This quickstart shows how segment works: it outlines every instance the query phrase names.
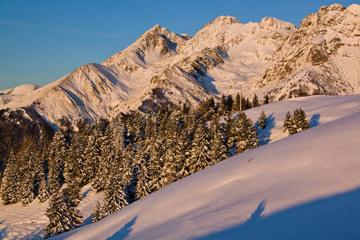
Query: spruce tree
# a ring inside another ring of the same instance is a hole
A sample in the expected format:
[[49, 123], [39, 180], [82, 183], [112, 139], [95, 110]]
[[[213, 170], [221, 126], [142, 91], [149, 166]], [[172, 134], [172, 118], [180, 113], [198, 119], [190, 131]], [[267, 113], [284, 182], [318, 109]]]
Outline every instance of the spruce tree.
[[264, 129], [266, 128], [267, 124], [267, 117], [263, 110], [262, 111], [258, 120], [257, 123], [259, 127], [259, 128]]
[[123, 191], [123, 187], [121, 183], [121, 181], [118, 176], [112, 175], [111, 179], [110, 184], [106, 190], [104, 200], [103, 198], [102, 204], [98, 202], [94, 213], [94, 217], [92, 218], [92, 222], [95, 222], [100, 220], [105, 217], [106, 217], [115, 212], [128, 205], [125, 192]]
[[12, 153], [11, 156], [8, 161], [5, 169], [4, 174], [1, 185], [1, 197], [4, 205], [15, 203], [19, 201], [19, 198], [17, 186], [17, 174], [18, 170], [16, 166], [16, 157], [14, 153]]
[[245, 113], [241, 112], [242, 113], [239, 113], [233, 125], [232, 132], [232, 137], [234, 138], [234, 142], [236, 142], [236, 153], [240, 153], [250, 149], [256, 148], [258, 145], [259, 140], [257, 138], [257, 132], [255, 128], [251, 119], [247, 117]]
[[211, 137], [210, 144], [210, 149], [211, 147], [210, 153], [211, 159], [211, 163], [216, 163], [220, 161], [221, 161], [227, 157], [227, 151], [226, 146], [224, 142], [224, 135], [222, 131], [221, 126], [219, 122], [219, 118], [218, 116], [214, 116], [211, 123], [210, 128], [210, 133]]
[[49, 146], [48, 163], [49, 171], [48, 175], [49, 187], [49, 191], [52, 195], [53, 194], [59, 191], [60, 187], [63, 182], [63, 172], [67, 149], [67, 143], [65, 137], [60, 130], [55, 133], [55, 134], [52, 141]]
[[293, 129], [293, 121], [291, 113], [288, 111], [285, 116], [284, 122], [283, 124], [284, 130], [282, 131], [290, 133], [288, 134], [291, 135], [293, 134], [289, 134], [293, 132], [292, 127]]
[[252, 107], [256, 107], [260, 106], [260, 103], [256, 94], [255, 94], [253, 99], [252, 102]]
[[310, 127], [309, 122], [306, 115], [304, 111], [300, 108], [301, 109], [297, 109], [294, 111], [293, 120], [293, 127], [294, 133], [298, 133], [309, 128]]
[[306, 115], [304, 111], [300, 108], [301, 109], [296, 109], [293, 116], [291, 116], [290, 112], [287, 112], [284, 122], [284, 131], [291, 135], [298, 133], [309, 128], [310, 127], [309, 122]]
[[46, 216], [50, 219], [44, 231], [45, 233], [45, 237], [48, 237], [62, 233], [73, 229], [82, 223], [82, 216], [77, 208], [80, 202], [78, 194], [78, 189], [74, 188], [64, 188], [63, 190], [53, 195], [50, 200], [49, 206], [46, 212]]
[[23, 206], [30, 204], [35, 198], [34, 191], [34, 180], [33, 171], [30, 170], [30, 168], [25, 168], [23, 171], [23, 180], [21, 186], [20, 185], [21, 202]]
[[44, 175], [42, 175], [41, 178], [39, 188], [39, 192], [38, 190], [39, 194], [38, 197], [40, 202], [44, 202], [45, 201], [50, 197], [50, 193], [48, 188], [48, 184], [47, 183]]
[[150, 180], [147, 163], [146, 162], [146, 157], [144, 153], [143, 148], [140, 147], [136, 155], [136, 168], [135, 166], [136, 172], [135, 171], [136, 177], [136, 198], [137, 200], [142, 198], [150, 194], [151, 192]]
[[205, 168], [213, 164], [210, 155], [210, 144], [205, 121], [201, 120], [198, 120], [197, 127], [194, 134], [194, 138], [192, 143], [192, 147], [190, 151], [190, 156], [187, 162], [187, 169], [189, 174], [192, 174]]

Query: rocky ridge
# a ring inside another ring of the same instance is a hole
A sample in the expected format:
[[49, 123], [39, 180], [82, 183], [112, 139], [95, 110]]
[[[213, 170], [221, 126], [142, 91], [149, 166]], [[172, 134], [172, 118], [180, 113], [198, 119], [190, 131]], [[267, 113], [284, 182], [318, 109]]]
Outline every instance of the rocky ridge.
[[31, 107], [50, 123], [57, 124], [62, 117], [74, 121], [85, 119], [91, 121], [133, 109], [153, 108], [164, 103], [180, 103], [187, 102], [193, 105], [203, 98], [211, 96], [216, 98], [223, 94], [235, 94], [240, 92], [249, 97], [256, 94], [261, 98], [268, 94], [273, 101], [309, 94], [351, 94], [360, 92], [360, 6], [355, 4], [346, 8], [338, 4], [321, 7], [319, 12], [305, 17], [297, 29], [293, 24], [269, 17], [264, 18], [258, 23], [242, 23], [234, 17], [222, 16], [207, 24], [192, 37], [173, 33], [167, 29], [157, 25], [145, 32], [138, 40], [121, 52], [114, 55], [101, 64], [90, 63], [79, 68], [55, 82], [25, 94], [10, 96], [7, 90], [1, 92], [0, 108], [14, 109], [24, 107]]

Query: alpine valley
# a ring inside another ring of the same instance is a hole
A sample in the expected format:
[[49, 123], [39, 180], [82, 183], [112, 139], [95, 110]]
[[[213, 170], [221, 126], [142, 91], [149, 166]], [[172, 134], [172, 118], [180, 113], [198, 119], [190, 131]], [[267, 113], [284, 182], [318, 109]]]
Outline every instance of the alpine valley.
[[338, 4], [321, 7], [318, 12], [305, 17], [298, 28], [290, 23], [268, 17], [262, 19], [260, 23], [249, 22], [245, 24], [230, 16], [221, 16], [207, 24], [192, 37], [185, 34], [176, 34], [158, 25], [150, 29], [131, 45], [124, 50], [112, 56], [101, 64], [90, 63], [82, 66], [71, 73], [52, 83], [42, 87], [29, 84], [0, 92], [0, 109], [13, 109], [26, 108], [39, 115], [47, 122], [57, 126], [61, 118], [75, 122], [84, 119], [92, 122], [101, 118], [114, 116], [118, 113], [136, 109], [145, 110], [166, 103], [174, 104], [185, 103], [196, 105], [200, 100], [211, 96], [218, 100], [220, 96], [240, 93], [247, 97], [258, 96], [260, 100], [265, 96], [274, 101], [300, 96], [317, 94], [342, 95], [360, 93], [360, 5], [354, 4], [346, 8]]

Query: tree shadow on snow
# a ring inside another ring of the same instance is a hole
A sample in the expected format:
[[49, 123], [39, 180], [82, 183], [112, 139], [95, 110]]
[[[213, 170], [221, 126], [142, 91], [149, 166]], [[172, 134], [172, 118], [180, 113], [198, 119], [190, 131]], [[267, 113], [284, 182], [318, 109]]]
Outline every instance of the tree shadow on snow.
[[265, 206], [264, 200], [255, 211], [247, 222], [218, 232], [211, 233], [198, 239], [204, 240], [235, 239], [257, 240], [268, 239], [285, 240], [289, 239], [298, 240], [303, 239], [312, 240], [325, 239], [330, 240], [345, 239], [360, 239], [360, 223], [359, 219], [360, 213], [360, 188], [344, 193], [310, 202], [264, 217], [261, 215]]
[[320, 122], [320, 115], [321, 114], [317, 113], [313, 115], [312, 116], [309, 122], [310, 126], [310, 128], [312, 128], [318, 126]]
[[259, 146], [265, 145], [269, 143], [272, 129], [275, 127], [275, 119], [272, 112], [272, 114], [269, 115], [266, 121], [266, 128], [264, 129], [260, 128], [257, 120], [256, 124], [255, 122], [255, 127], [258, 133], [257, 138], [258, 136], [259, 142]]
[[137, 216], [123, 226], [120, 230], [115, 233], [110, 237], [107, 238], [107, 240], [123, 240], [129, 236], [132, 230], [132, 228], [135, 224], [136, 222]]
[[91, 214], [89, 217], [84, 220], [82, 225], [92, 224], [91, 223], [93, 222], [91, 221], [94, 215], [95, 214]]

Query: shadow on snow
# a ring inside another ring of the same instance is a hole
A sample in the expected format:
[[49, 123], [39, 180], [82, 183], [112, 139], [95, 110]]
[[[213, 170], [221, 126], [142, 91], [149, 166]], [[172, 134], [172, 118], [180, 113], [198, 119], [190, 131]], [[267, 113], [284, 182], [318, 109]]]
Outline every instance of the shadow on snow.
[[255, 123], [255, 127], [258, 133], [259, 145], [260, 146], [268, 144], [270, 141], [271, 132], [272, 130], [275, 126], [275, 119], [272, 112], [272, 114], [269, 115], [266, 121], [266, 128], [264, 129], [260, 128], [258, 122]]
[[287, 209], [269, 216], [263, 217], [262, 214], [265, 209], [265, 201], [261, 202], [250, 218], [246, 223], [234, 226], [233, 227], [198, 238], [202, 240], [223, 239], [249, 239], [253, 240], [272, 239], [281, 240], [294, 239], [292, 240], [301, 239], [313, 240], [324, 239], [360, 239], [360, 224], [359, 220], [360, 212], [360, 188], [355, 190], [329, 197], [317, 200]]
[[136, 222], [137, 216], [132, 219], [132, 220], [127, 223], [118, 231], [111, 236], [106, 239], [109, 240], [123, 240], [129, 236], [132, 230], [132, 228], [135, 224]]
[[313, 115], [312, 116], [309, 122], [310, 126], [310, 128], [312, 128], [318, 126], [320, 122], [320, 115], [321, 114], [317, 113]]

